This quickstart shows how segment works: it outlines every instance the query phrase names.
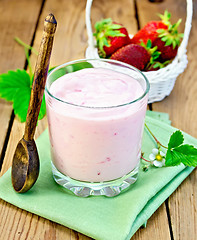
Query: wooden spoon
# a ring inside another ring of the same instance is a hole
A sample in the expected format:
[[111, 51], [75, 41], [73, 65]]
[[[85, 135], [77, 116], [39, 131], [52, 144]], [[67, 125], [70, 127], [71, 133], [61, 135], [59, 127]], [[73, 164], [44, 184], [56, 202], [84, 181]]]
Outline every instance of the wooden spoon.
[[12, 184], [15, 190], [16, 191], [21, 193], [27, 191], [33, 186], [37, 179], [39, 174], [39, 158], [34, 138], [35, 131], [39, 113], [43, 96], [47, 75], [52, 47], [54, 35], [56, 29], [57, 23], [55, 18], [53, 14], [49, 14], [46, 18], [44, 24], [44, 29], [36, 65], [35, 70], [33, 83], [31, 93], [30, 101], [27, 115], [24, 135], [17, 145], [13, 159], [12, 166]]

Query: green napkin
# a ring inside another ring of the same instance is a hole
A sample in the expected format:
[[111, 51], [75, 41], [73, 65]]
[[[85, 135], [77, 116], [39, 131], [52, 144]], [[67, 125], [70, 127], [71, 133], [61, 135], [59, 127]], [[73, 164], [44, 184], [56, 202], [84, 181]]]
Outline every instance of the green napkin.
[[171, 125], [171, 120], [169, 118], [169, 114], [155, 111], [151, 111], [149, 110], [147, 111], [146, 112], [146, 116], [148, 116], [161, 121], [166, 123], [167, 124]]
[[[41, 170], [39, 178], [36, 184], [31, 190], [24, 194], [19, 194], [14, 191], [11, 185], [10, 168], [0, 179], [0, 198], [10, 203], [28, 211], [66, 226], [98, 240], [109, 240], [113, 239], [120, 240], [129, 239], [137, 230], [156, 210], [172, 193], [188, 175], [192, 172], [193, 168], [186, 167], [182, 165], [176, 167], [150, 168], [146, 173], [140, 169], [138, 180], [131, 186], [129, 190], [113, 198], [108, 198], [103, 196], [83, 198], [77, 197], [54, 182], [51, 171], [48, 132], [46, 131], [36, 140], [41, 162]], [[163, 122], [147, 116], [146, 121], [149, 127], [155, 134], [163, 144], [167, 144], [170, 135], [176, 129], [165, 123], [166, 118]], [[143, 138], [142, 151], [146, 153], [145, 155], [147, 158], [155, 144], [145, 129]], [[184, 133], [185, 141], [186, 142], [197, 146], [197, 140]]]

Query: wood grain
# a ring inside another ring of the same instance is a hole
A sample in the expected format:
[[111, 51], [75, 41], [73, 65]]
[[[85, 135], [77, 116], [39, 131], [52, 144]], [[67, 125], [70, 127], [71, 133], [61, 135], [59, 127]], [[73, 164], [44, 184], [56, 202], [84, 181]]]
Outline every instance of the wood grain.
[[3, 154], [2, 152], [4, 144], [7, 131], [9, 125], [10, 117], [11, 119], [12, 108], [12, 104], [5, 101], [6, 100], [0, 99], [0, 124], [1, 128], [0, 133], [0, 166], [1, 166], [3, 159], [2, 160]]
[[148, 220], [146, 228], [140, 228], [131, 239], [134, 240], [141, 240], [154, 239], [165, 240], [169, 240], [171, 239], [169, 229], [167, 216], [166, 211], [165, 204], [162, 204], [160, 208], [152, 215], [152, 217]]
[[[45, 2], [45, 6], [39, 22], [37, 34], [36, 35], [34, 47], [38, 49], [43, 29], [43, 23], [44, 19], [48, 13], [53, 12], [58, 22], [60, 22], [56, 38], [56, 42], [54, 42], [54, 50], [52, 54], [52, 66], [65, 62], [72, 59], [82, 58], [84, 55], [84, 51], [87, 39], [86, 37], [84, 16], [85, 6], [85, 1], [69, 1], [70, 5], [67, 1], [55, 1], [51, 0]], [[1, 200], [0, 201], [1, 212], [0, 215], [0, 238], [7, 240], [14, 239], [52, 239], [76, 239], [85, 240], [90, 238], [57, 224], [17, 208]], [[10, 138], [5, 157], [4, 163], [2, 167], [1, 175], [6, 172], [11, 165], [11, 160], [13, 156], [17, 143], [23, 135], [24, 129], [24, 124], [19, 123], [17, 119], [15, 119], [11, 133]], [[46, 117], [39, 124], [36, 130], [36, 138], [46, 127]], [[35, 63], [36, 57], [32, 55], [31, 61]], [[76, 3], [79, 6], [76, 8]]]
[[[51, 61], [51, 66], [58, 65], [68, 61], [84, 57], [84, 52], [87, 45], [87, 38], [85, 26], [85, 0], [77, 1], [79, 0], [45, 0], [44, 8], [39, 21], [34, 43], [34, 47], [38, 49], [41, 37], [44, 18], [51, 12], [54, 14], [58, 22], [57, 32], [55, 38]], [[71, 239], [88, 240], [89, 238], [65, 227], [35, 215], [22, 210], [5, 202], [0, 199], [0, 239], [10, 240], [11, 239], [42, 239], [46, 240], [51, 239], [56, 240]], [[92, 21], [93, 23], [103, 17], [111, 17], [115, 20], [124, 24], [128, 29], [130, 33], [136, 32], [137, 28], [134, 9], [134, 1], [126, 0], [122, 0], [120, 5], [120, 0], [94, 0], [92, 12]], [[132, 239], [137, 240], [158, 239], [165, 240], [171, 240], [165, 206], [164, 203], [153, 216], [149, 219], [148, 224], [146, 229], [141, 229], [134, 235]], [[190, 197], [190, 203], [180, 200], [183, 196], [182, 190], [179, 197], [174, 194], [176, 200], [170, 201], [170, 211], [173, 224], [173, 232], [176, 240], [181, 239], [187, 239], [179, 236], [183, 233], [185, 237], [189, 230], [187, 225], [185, 231], [181, 230], [182, 225], [178, 226], [180, 222], [179, 216], [183, 216], [181, 220], [186, 224], [184, 217], [188, 220], [195, 218], [195, 212], [191, 206], [187, 216], [182, 212], [178, 201], [182, 201], [182, 204], [193, 204], [195, 207], [195, 194], [192, 185], [196, 179], [192, 178], [189, 189], [187, 193]], [[2, 168], [1, 175], [10, 167], [12, 158], [18, 141], [21, 138], [24, 131], [24, 124], [19, 123], [15, 118], [5, 157], [5, 160]], [[162, 3], [157, 4], [157, 8], [152, 5], [146, 0], [137, 1], [140, 22], [142, 26], [144, 21], [153, 17], [153, 12], [163, 12], [166, 6], [165, 2], [169, 3], [169, 0], [167, 0]], [[47, 126], [45, 117], [39, 124], [36, 131], [37, 138]], [[23, 16], [32, 12], [33, 8], [28, 10], [26, 3], [21, 3], [27, 8], [19, 13]], [[22, 55], [18, 54], [13, 58], [13, 62]], [[37, 3], [41, 1], [27, 1], [30, 4]], [[36, 59], [32, 54], [31, 60], [35, 63]], [[29, 33], [29, 39], [31, 39], [33, 31]], [[31, 20], [36, 22], [36, 16]], [[180, 186], [182, 187], [189, 178]], [[170, 102], [168, 107], [174, 104]], [[194, 233], [192, 222], [192, 234]], [[23, 41], [29, 42], [21, 37]], [[188, 214], [193, 214], [191, 218]], [[176, 11], [174, 4], [173, 10]], [[25, 25], [23, 31], [27, 26]], [[155, 104], [153, 105], [156, 110]]]
[[[197, 109], [197, 84], [196, 80], [197, 76], [196, 70], [197, 66], [196, 58], [197, 52], [197, 47], [196, 43], [197, 35], [197, 15], [196, 11], [197, 7], [197, 1], [194, 0], [194, 11], [193, 22], [188, 47], [188, 58], [189, 62], [187, 68], [184, 73], [177, 78], [175, 86], [170, 96], [165, 99], [161, 102], [155, 103], [153, 105], [153, 110], [169, 113], [172, 125], [190, 134], [195, 137], [197, 137], [196, 111]], [[172, 225], [172, 229], [175, 240], [195, 240], [197, 235], [197, 197], [196, 192], [197, 184], [197, 171], [195, 170], [179, 187], [169, 198], [169, 208]], [[186, 15], [186, 0], [180, 0], [176, 1], [170, 0], [165, 0], [164, 2], [157, 4], [152, 4], [145, 0], [139, 1], [138, 2], [139, 15], [141, 24], [145, 24], [149, 19], [150, 21], [151, 12], [160, 12], [161, 8], [168, 9], [173, 13], [173, 21], [180, 17], [185, 19]], [[141, 9], [149, 9], [149, 13], [145, 10], [143, 15]]]
[[[51, 66], [54, 66], [70, 60], [84, 57], [84, 51], [87, 45], [87, 39], [85, 25], [85, 5], [86, 1], [57, 1], [47, 0], [45, 4], [42, 15], [41, 15], [36, 35], [34, 47], [38, 49], [39, 44], [42, 32], [43, 21], [45, 17], [49, 12], [53, 12], [59, 24], [58, 25], [57, 31], [54, 43], [53, 53], [51, 59]], [[41, 218], [35, 215], [28, 213], [8, 204], [3, 201], [1, 201], [3, 215], [0, 215], [1, 219], [7, 214], [7, 222], [0, 220], [0, 231], [3, 239], [10, 239], [9, 233], [12, 233], [12, 239], [18, 239], [20, 236], [22, 240], [27, 238], [32, 239], [84, 239], [90, 239], [90, 238], [64, 227]], [[3, 174], [11, 165], [10, 159], [12, 159], [16, 144], [21, 137], [24, 129], [24, 125], [15, 120], [13, 126], [10, 139], [6, 153], [5, 160], [3, 165], [1, 174]], [[37, 131], [45, 129], [44, 125], [38, 125]], [[36, 58], [32, 56], [31, 60], [35, 63]], [[102, 1], [99, 8], [104, 9]], [[111, 1], [107, 7], [111, 6]], [[8, 215], [12, 215], [10, 219]]]
[[[188, 46], [188, 60], [189, 62], [187, 68], [183, 74], [177, 79], [175, 87], [170, 97], [166, 99], [166, 101], [160, 104], [156, 103], [154, 109], [158, 110], [162, 108], [162, 111], [168, 111], [171, 117], [173, 125], [179, 128], [197, 138], [197, 125], [196, 121], [197, 113], [197, 94], [196, 96], [197, 88], [197, 71], [196, 73], [197, 65], [196, 59], [197, 51], [197, 46], [196, 42], [197, 36], [197, 1], [195, 0], [194, 3], [194, 13], [193, 20], [192, 29]], [[195, 170], [183, 183], [175, 192], [169, 199], [169, 207], [171, 215], [172, 226], [174, 234], [174, 239], [182, 240], [186, 239], [195, 240], [197, 235], [197, 190], [197, 170]], [[172, 107], [168, 110], [167, 103], [168, 104], [173, 103]]]
[[[20, 1], [16, 0], [2, 0], [0, 3], [0, 27], [1, 31], [0, 38], [0, 73], [4, 73], [11, 69], [15, 70], [17, 68], [23, 68], [25, 64], [25, 56], [23, 48], [14, 41], [14, 37], [20, 37], [24, 41], [30, 45], [34, 31], [39, 13], [42, 0], [29, 1], [23, 0]], [[0, 157], [5, 139], [12, 111], [12, 105], [3, 100], [0, 100], [0, 124], [1, 128], [0, 135]]]

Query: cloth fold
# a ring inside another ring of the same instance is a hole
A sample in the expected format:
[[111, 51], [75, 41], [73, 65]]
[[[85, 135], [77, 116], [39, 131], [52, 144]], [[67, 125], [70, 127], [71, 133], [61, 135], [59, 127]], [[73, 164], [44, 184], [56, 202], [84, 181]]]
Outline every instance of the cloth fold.
[[[14, 191], [11, 184], [11, 173], [10, 168], [0, 179], [0, 198], [8, 202], [21, 208], [80, 232], [95, 239], [102, 240], [109, 240], [114, 239], [119, 240], [130, 239], [137, 230], [141, 226], [172, 193], [188, 175], [192, 172], [193, 168], [186, 167], [182, 165], [174, 167], [166, 167], [160, 168], [150, 167], [148, 171], [144, 172], [141, 165], [138, 180], [127, 191], [115, 197], [111, 198], [102, 196], [83, 198], [78, 197], [62, 187], [56, 184], [52, 176], [50, 161], [50, 147], [48, 135], [48, 131], [45, 131], [36, 141], [41, 164], [41, 169], [39, 179], [33, 188], [25, 194], [19, 194]], [[149, 127], [152, 131], [163, 144], [167, 145], [170, 136], [176, 129], [168, 125], [169, 119], [167, 114], [155, 113], [153, 117], [161, 120], [152, 119], [151, 113], [147, 113], [146, 122]], [[147, 158], [156, 143], [145, 129], [143, 137], [142, 150]], [[188, 143], [197, 146], [197, 140], [184, 132], [185, 143]]]

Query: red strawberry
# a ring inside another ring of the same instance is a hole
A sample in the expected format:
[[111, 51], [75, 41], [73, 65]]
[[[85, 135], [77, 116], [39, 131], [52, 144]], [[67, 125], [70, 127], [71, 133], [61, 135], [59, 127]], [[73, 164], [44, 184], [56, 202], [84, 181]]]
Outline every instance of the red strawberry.
[[118, 24], [114, 22], [109, 18], [110, 19], [103, 19], [103, 20], [96, 23], [95, 25], [96, 33], [95, 31], [94, 35], [96, 37], [97, 45], [97, 49], [98, 47], [100, 57], [108, 57], [120, 48], [130, 43], [130, 39], [127, 30], [120, 24]]
[[140, 70], [144, 70], [146, 66], [150, 61], [153, 56], [154, 59], [158, 58], [158, 57], [160, 53], [156, 52], [156, 46], [155, 48], [151, 48], [151, 43], [150, 39], [147, 43], [147, 46], [143, 46], [136, 44], [130, 44], [123, 47], [114, 53], [111, 57], [111, 59], [112, 59], [124, 62], [129, 64], [132, 65]]
[[149, 38], [152, 42], [157, 38], [158, 35], [157, 30], [160, 29], [167, 29], [168, 27], [161, 21], [152, 21], [148, 23], [145, 26], [135, 34], [131, 40], [131, 43], [136, 44], [140, 44], [142, 42], [146, 44]]
[[135, 44], [130, 44], [121, 48], [112, 55], [111, 58], [112, 59], [124, 62], [129, 64], [132, 65], [142, 71], [150, 60], [150, 56], [146, 49], [143, 47], [139, 45]]
[[159, 52], [160, 50], [161, 54], [159, 58], [159, 61], [164, 62], [172, 59], [176, 56], [178, 48], [179, 44], [180, 46], [181, 38], [183, 38], [183, 34], [182, 33], [178, 33], [177, 29], [181, 22], [181, 19], [179, 19], [179, 20], [176, 24], [172, 25], [170, 25], [168, 29], [160, 29], [156, 32], [158, 32], [158, 38], [155, 39], [152, 44], [154, 45], [152, 46], [157, 46]]
[[170, 21], [171, 15], [167, 10], [166, 12], [165, 10], [164, 15], [159, 15], [161, 19], [161, 21], [153, 21], [149, 22], [140, 30], [135, 34], [131, 40], [131, 43], [138, 44], [139, 44], [142, 42], [144, 42], [146, 45], [149, 38], [150, 39], [152, 43], [158, 37], [158, 33], [157, 30], [160, 29], [168, 29], [168, 28], [170, 24], [169, 19]]

